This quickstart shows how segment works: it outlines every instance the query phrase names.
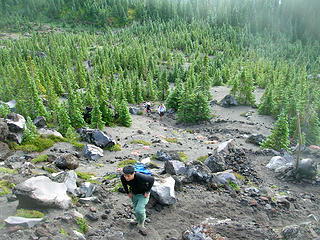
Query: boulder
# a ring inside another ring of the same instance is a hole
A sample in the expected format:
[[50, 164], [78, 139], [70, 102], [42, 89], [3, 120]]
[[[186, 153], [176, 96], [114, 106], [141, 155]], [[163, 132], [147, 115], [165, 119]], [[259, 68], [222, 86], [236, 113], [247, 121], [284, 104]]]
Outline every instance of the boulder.
[[216, 152], [217, 154], [221, 154], [225, 155], [229, 154], [235, 150], [236, 146], [235, 141], [232, 139], [229, 140], [221, 143], [217, 146]]
[[5, 160], [11, 155], [12, 155], [12, 151], [11, 151], [6, 143], [2, 142], [0, 142], [0, 161], [4, 161]]
[[194, 161], [187, 165], [187, 177], [189, 178], [191, 182], [202, 183], [207, 183], [211, 181], [212, 175], [211, 176], [211, 171], [209, 168], [199, 161]]
[[79, 163], [78, 158], [73, 155], [74, 154], [68, 153], [64, 153], [66, 154], [63, 154], [56, 159], [55, 164], [58, 168], [65, 170], [66, 169], [73, 170], [79, 167]]
[[286, 226], [282, 229], [281, 234], [282, 235], [284, 239], [294, 239], [299, 236], [300, 231], [300, 227], [297, 225], [292, 225], [290, 226]]
[[215, 155], [210, 155], [204, 162], [204, 164], [210, 169], [212, 173], [224, 171], [226, 168], [224, 158], [219, 155], [213, 156]]
[[225, 170], [227, 171], [220, 172], [213, 174], [212, 181], [213, 182], [219, 184], [224, 184], [222, 185], [229, 183], [229, 182], [233, 182], [233, 183], [237, 184], [237, 181], [235, 175], [234, 175], [232, 170]]
[[77, 189], [76, 180], [77, 182], [77, 174], [72, 170], [68, 171], [65, 171], [57, 173], [52, 174], [50, 178], [52, 181], [65, 184], [67, 188], [67, 192], [74, 194], [75, 194], [75, 190]]
[[95, 185], [89, 182], [84, 182], [86, 183], [83, 183], [80, 187], [76, 189], [76, 195], [82, 198], [86, 198], [91, 197], [94, 192], [96, 188]]
[[255, 145], [260, 146], [260, 144], [267, 138], [264, 135], [260, 134], [253, 134], [249, 136], [246, 140], [247, 143], [250, 143]]
[[175, 160], [168, 160], [170, 161], [166, 161], [164, 166], [166, 173], [173, 175], [182, 175], [186, 174], [187, 170], [186, 166], [183, 162]]
[[45, 127], [46, 125], [46, 118], [43, 116], [38, 116], [40, 117], [36, 117], [33, 121], [33, 123], [34, 123], [36, 127], [41, 128]]
[[26, 121], [24, 117], [22, 115], [14, 113], [10, 113], [5, 120], [8, 126], [10, 132], [15, 133], [19, 133], [24, 131], [26, 123]]
[[41, 135], [42, 135], [46, 137], [52, 135], [56, 136], [57, 137], [63, 138], [64, 137], [60, 134], [62, 133], [60, 133], [55, 130], [53, 130], [42, 128], [38, 129], [37, 130], [38, 134]]
[[230, 95], [226, 95], [219, 103], [221, 106], [227, 108], [233, 106], [237, 106], [238, 104], [234, 96]]
[[36, 176], [38, 177], [33, 177], [15, 186], [13, 192], [17, 197], [19, 201], [19, 207], [24, 208], [30, 208], [30, 207], [34, 208], [38, 207], [57, 208], [66, 209], [70, 206], [71, 202], [70, 197], [66, 194], [67, 188], [64, 183], [58, 183], [51, 181], [48, 177], [42, 176]]
[[158, 150], [156, 154], [156, 159], [160, 161], [179, 160], [178, 161], [182, 160], [181, 159], [180, 156], [177, 151], [168, 151], [161, 149], [162, 150]]
[[102, 148], [107, 147], [111, 147], [115, 145], [116, 144], [115, 140], [113, 140], [111, 136], [100, 130], [96, 129], [85, 128], [81, 128], [79, 131], [80, 135], [81, 136], [83, 140]]
[[7, 225], [14, 226], [19, 226], [28, 227], [30, 228], [36, 225], [40, 224], [43, 218], [28, 218], [13, 216], [11, 216], [4, 220]]
[[9, 133], [9, 129], [7, 123], [1, 120], [0, 121], [0, 140], [1, 142], [5, 141]]
[[268, 164], [267, 163], [266, 167], [272, 170], [274, 170], [287, 164], [287, 163], [291, 163], [288, 160], [283, 157], [279, 156], [275, 156], [273, 157], [272, 157]]
[[91, 160], [96, 160], [101, 157], [103, 157], [103, 150], [100, 148], [94, 145], [90, 144], [86, 144], [84, 147], [84, 155]]
[[129, 112], [133, 115], [138, 115], [138, 114], [140, 110], [139, 108], [131, 107], [129, 107]]
[[316, 176], [318, 172], [317, 167], [317, 163], [313, 159], [307, 158], [306, 159], [302, 159], [299, 163], [297, 171], [299, 178], [314, 179]]
[[175, 180], [171, 177], [166, 177], [168, 178], [160, 179], [155, 179], [154, 185], [153, 186], [151, 190], [151, 196], [155, 198], [156, 201], [162, 205], [171, 205], [175, 203], [176, 202], [175, 191], [174, 192]]
[[10, 141], [15, 142], [19, 144], [23, 143], [22, 142], [22, 140], [23, 132], [17, 133], [8, 132], [10, 133], [7, 135], [7, 140]]

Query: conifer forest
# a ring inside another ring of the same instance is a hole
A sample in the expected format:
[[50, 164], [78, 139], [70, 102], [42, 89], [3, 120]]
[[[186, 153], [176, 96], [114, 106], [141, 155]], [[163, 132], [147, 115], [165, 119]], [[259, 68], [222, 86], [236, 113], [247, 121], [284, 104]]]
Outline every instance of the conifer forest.
[[[5, 39], [1, 40], [0, 57], [0, 99], [4, 101], [17, 100], [17, 112], [32, 119], [38, 116], [45, 116], [51, 124], [57, 127], [64, 136], [69, 128], [75, 129], [87, 125], [101, 128], [115, 124], [129, 127], [131, 123], [127, 105], [147, 101], [160, 101], [178, 112], [178, 121], [189, 123], [196, 123], [210, 119], [209, 101], [214, 97], [209, 93], [210, 86], [231, 85], [231, 92], [241, 104], [255, 106], [253, 91], [256, 87], [265, 89], [261, 103], [257, 106], [260, 114], [270, 115], [285, 125], [282, 129], [287, 133], [284, 147], [288, 147], [288, 141], [297, 141], [297, 112], [299, 112], [304, 139], [310, 144], [320, 144], [320, 57], [319, 1], [282, 0], [185, 0], [147, 0], [78, 0], [2, 0], [0, 28], [15, 32], [38, 32], [28, 38], [22, 37], [14, 41]], [[84, 111], [87, 106], [92, 106], [91, 119], [84, 121]], [[44, 24], [50, 24], [51, 31], [39, 31]], [[267, 145], [273, 147], [274, 141], [268, 141]], [[66, 101], [59, 101], [60, 97], [65, 97]], [[2, 112], [6, 111], [2, 105]]]

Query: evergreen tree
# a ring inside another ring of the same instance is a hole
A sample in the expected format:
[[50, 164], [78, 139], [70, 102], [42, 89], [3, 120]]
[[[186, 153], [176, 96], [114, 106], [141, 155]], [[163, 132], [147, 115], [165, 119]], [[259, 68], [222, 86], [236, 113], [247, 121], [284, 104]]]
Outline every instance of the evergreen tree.
[[37, 137], [38, 133], [37, 134], [37, 129], [30, 117], [28, 115], [26, 123], [26, 127], [23, 133], [22, 142], [25, 143], [31, 142], [33, 140]]
[[167, 76], [167, 72], [165, 69], [162, 73], [160, 81], [159, 98], [161, 101], [165, 101], [165, 100], [167, 97], [169, 93], [169, 86]]
[[283, 149], [281, 148], [288, 149], [290, 143], [289, 138], [289, 132], [287, 116], [283, 113], [281, 113], [278, 119], [275, 124], [274, 128], [272, 130], [272, 135], [268, 136], [266, 140], [261, 143], [261, 148], [266, 148], [278, 150]]
[[195, 118], [195, 122], [206, 121], [210, 119], [211, 115], [210, 105], [207, 97], [202, 94], [202, 92], [198, 91], [197, 92], [194, 97], [194, 111], [193, 115]]
[[67, 132], [68, 128], [72, 127], [71, 126], [71, 123], [68, 112], [68, 108], [66, 102], [63, 102], [59, 105], [58, 110], [58, 120], [59, 126], [58, 130], [64, 137]]
[[128, 107], [126, 101], [123, 100], [120, 104], [119, 107], [119, 115], [117, 121], [120, 125], [127, 127], [130, 127], [132, 123], [131, 115], [130, 115]]
[[166, 106], [168, 109], [171, 108], [177, 111], [179, 107], [179, 103], [180, 103], [183, 92], [182, 83], [180, 79], [177, 79], [176, 82], [176, 88], [172, 91], [170, 93], [167, 99], [166, 100]]
[[94, 99], [93, 108], [91, 112], [91, 127], [94, 128], [98, 128], [103, 131], [105, 124], [102, 119], [102, 114], [100, 110], [100, 105], [99, 107], [98, 99], [96, 98]]

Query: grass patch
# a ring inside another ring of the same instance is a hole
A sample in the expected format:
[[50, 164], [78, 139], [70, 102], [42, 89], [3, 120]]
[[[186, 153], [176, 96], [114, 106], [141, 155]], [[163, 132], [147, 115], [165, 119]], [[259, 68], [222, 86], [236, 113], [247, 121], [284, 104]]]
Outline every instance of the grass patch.
[[11, 193], [11, 188], [12, 190], [15, 186], [15, 184], [13, 183], [9, 183], [8, 180], [4, 180], [0, 181], [0, 196], [6, 195]]
[[113, 173], [115, 174], [110, 174], [106, 176], [103, 177], [103, 179], [107, 180], [111, 180], [117, 177], [117, 174]]
[[216, 114], [212, 114], [210, 115], [212, 119], [213, 118], [217, 117]]
[[44, 213], [43, 213], [39, 211], [33, 210], [21, 209], [17, 209], [17, 212], [15, 216], [27, 218], [42, 218], [44, 217]]
[[234, 174], [236, 178], [242, 181], [245, 181], [246, 178], [244, 178], [246, 177], [240, 174], [235, 172]]
[[246, 117], [246, 116], [248, 113], [248, 111], [241, 113], [240, 116], [245, 117]]
[[3, 172], [9, 174], [13, 174], [17, 172], [16, 169], [12, 169], [0, 167], [0, 173]]
[[70, 193], [68, 194], [71, 199], [72, 204], [75, 205], [78, 203], [79, 199], [79, 198], [75, 196]]
[[91, 180], [91, 178], [96, 176], [96, 175], [92, 173], [88, 173], [77, 171], [76, 172], [76, 173], [78, 177], [87, 181]]
[[152, 160], [156, 160], [157, 156], [157, 154], [153, 154], [150, 159]]
[[38, 137], [26, 143], [19, 145], [17, 143], [13, 142], [10, 143], [9, 146], [11, 150], [20, 150], [28, 152], [40, 152], [53, 146], [55, 142], [52, 140], [48, 138], [44, 138]]
[[60, 233], [66, 236], [69, 236], [67, 232], [61, 227], [60, 229]]
[[272, 185], [271, 188], [275, 189], [279, 189], [279, 187], [275, 185]]
[[6, 223], [2, 223], [4, 224], [0, 225], [0, 230], [2, 230], [6, 225]]
[[35, 164], [39, 162], [46, 162], [48, 159], [48, 155], [41, 155], [31, 160], [31, 162]]
[[88, 232], [88, 226], [86, 220], [83, 218], [78, 217], [77, 219], [77, 223], [79, 227], [80, 232], [84, 234]]
[[165, 138], [163, 139], [170, 143], [177, 143], [178, 141], [178, 139], [174, 138]]
[[230, 180], [228, 180], [228, 184], [234, 189], [240, 189], [238, 185]]
[[76, 148], [80, 150], [82, 150], [85, 144], [75, 141], [71, 141], [70, 143]]
[[104, 164], [96, 163], [94, 163], [95, 165], [101, 168], [102, 167], [104, 167]]
[[122, 149], [121, 150], [121, 145], [120, 144], [116, 144], [110, 147], [105, 147], [104, 150], [113, 151], [121, 151]]
[[112, 192], [118, 192], [119, 190], [119, 188], [123, 187], [122, 183], [120, 182], [116, 184], [111, 191]]
[[190, 129], [186, 129], [186, 132], [193, 134], [194, 132], [194, 130]]
[[203, 163], [208, 157], [208, 155], [203, 155], [205, 156], [201, 156], [197, 158], [197, 160]]
[[122, 168], [128, 165], [132, 165], [136, 163], [137, 161], [133, 159], [129, 159], [122, 161], [118, 163], [118, 168]]
[[142, 140], [133, 140], [129, 143], [134, 144], [141, 144], [146, 146], [150, 146], [151, 144], [152, 143]]
[[181, 162], [185, 162], [185, 160], [189, 158], [189, 156], [182, 152], [178, 152], [179, 156], [180, 156]]
[[50, 173], [55, 173], [58, 172], [54, 169], [50, 167], [46, 167], [48, 166], [44, 167], [44, 170]]
[[40, 137], [50, 139], [53, 141], [56, 142], [67, 142], [67, 139], [66, 138], [53, 135], [49, 135], [45, 137], [43, 136]]

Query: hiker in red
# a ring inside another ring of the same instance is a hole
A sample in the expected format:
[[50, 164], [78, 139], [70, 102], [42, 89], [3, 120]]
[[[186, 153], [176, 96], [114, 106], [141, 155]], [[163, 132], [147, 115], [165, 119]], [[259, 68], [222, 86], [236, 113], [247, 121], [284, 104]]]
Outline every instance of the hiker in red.
[[149, 200], [150, 195], [150, 191], [152, 187], [155, 179], [151, 176], [146, 175], [142, 173], [135, 172], [135, 168], [131, 165], [123, 167], [123, 173], [121, 177], [121, 181], [124, 188], [130, 199], [132, 200], [135, 218], [135, 222], [131, 224], [138, 224], [139, 233], [145, 236], [147, 233], [144, 224], [146, 217], [146, 212], [145, 207]]

